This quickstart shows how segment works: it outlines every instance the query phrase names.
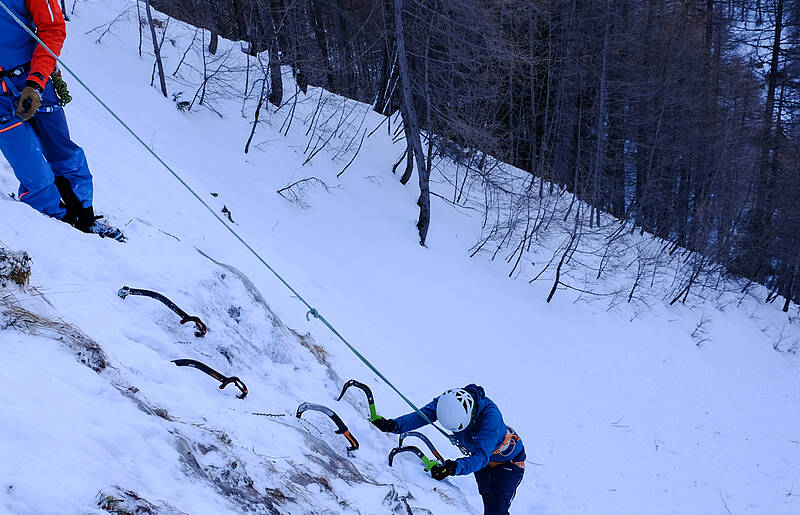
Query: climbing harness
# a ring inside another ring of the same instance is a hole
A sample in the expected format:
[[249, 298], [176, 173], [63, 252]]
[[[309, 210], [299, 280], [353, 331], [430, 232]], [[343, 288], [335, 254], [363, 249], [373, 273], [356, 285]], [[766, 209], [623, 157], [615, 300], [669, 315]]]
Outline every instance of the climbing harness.
[[196, 337], [201, 338], [207, 334], [207, 329], [205, 323], [198, 317], [189, 315], [168, 298], [157, 292], [149, 290], [131, 288], [127, 286], [123, 286], [118, 292], [118, 296], [123, 299], [130, 295], [150, 297], [161, 302], [180, 317], [181, 317], [180, 324], [184, 324], [191, 322], [195, 324], [196, 329], [194, 333]]
[[21, 76], [27, 73], [30, 68], [30, 64], [26, 63], [7, 70], [2, 70], [0, 67], [0, 93], [3, 96], [11, 97], [15, 100], [20, 96], [20, 92], [13, 82], [13, 81], [7, 79]]
[[0, 7], [54, 58], [64, 70], [68, 73], [137, 141], [198, 201], [263, 265], [308, 309], [306, 318], [314, 317], [321, 322], [366, 366], [391, 388], [396, 393], [424, 420], [451, 441], [455, 445], [459, 445], [454, 436], [435, 424], [407, 397], [346, 339], [335, 328], [326, 318], [303, 297], [245, 240], [238, 233], [231, 225], [226, 223], [210, 205], [182, 178], [134, 131], [77, 76], [30, 28], [7, 6], [4, 0], [0, 0]]
[[26, 73], [30, 70], [30, 63], [26, 63], [7, 70], [0, 70], [0, 79], [15, 77], [21, 76]]
[[311, 403], [302, 403], [297, 409], [296, 416], [299, 420], [305, 411], [311, 410], [320, 412], [328, 416], [335, 424], [337, 428], [334, 434], [339, 434], [345, 437], [351, 445], [347, 450], [350, 451], [356, 451], [359, 447], [359, 443], [356, 439], [350, 432], [347, 426], [338, 415], [334, 411], [327, 407], [322, 405]]
[[177, 367], [189, 367], [197, 369], [207, 374], [221, 383], [218, 389], [223, 390], [228, 384], [233, 384], [242, 392], [236, 397], [243, 400], [248, 395], [248, 390], [244, 382], [235, 376], [227, 377], [223, 375], [207, 365], [199, 361], [192, 359], [177, 359], [172, 361]]
[[[30, 71], [30, 63], [26, 63], [7, 70], [0, 69], [0, 88], [3, 96], [10, 96], [15, 99], [20, 96], [20, 92], [13, 82], [7, 79], [21, 76]], [[58, 105], [42, 106], [37, 109], [37, 113], [51, 113], [61, 109], [65, 102], [60, 102]], [[0, 123], [4, 123], [9, 120], [0, 120]]]

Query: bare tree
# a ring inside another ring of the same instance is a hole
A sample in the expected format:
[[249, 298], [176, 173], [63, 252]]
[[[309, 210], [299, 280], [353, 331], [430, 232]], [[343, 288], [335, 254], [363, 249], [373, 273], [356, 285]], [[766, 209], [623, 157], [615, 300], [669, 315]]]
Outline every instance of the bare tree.
[[408, 65], [408, 58], [405, 43], [405, 38], [403, 20], [403, 0], [393, 0], [394, 8], [395, 32], [395, 39], [397, 47], [397, 54], [398, 68], [402, 92], [402, 107], [401, 111], [406, 134], [409, 139], [408, 152], [415, 157], [419, 179], [420, 195], [418, 199], [418, 205], [420, 209], [420, 213], [417, 225], [420, 239], [420, 245], [425, 245], [430, 222], [430, 206], [429, 169], [425, 161], [420, 135], [420, 128], [412, 94], [412, 82]]
[[153, 44], [155, 58], [158, 71], [161, 91], [164, 97], [168, 97], [166, 82], [158, 37], [157, 36], [151, 10], [151, 0], [146, 0], [146, 9], [147, 21], [150, 28], [152, 42]]

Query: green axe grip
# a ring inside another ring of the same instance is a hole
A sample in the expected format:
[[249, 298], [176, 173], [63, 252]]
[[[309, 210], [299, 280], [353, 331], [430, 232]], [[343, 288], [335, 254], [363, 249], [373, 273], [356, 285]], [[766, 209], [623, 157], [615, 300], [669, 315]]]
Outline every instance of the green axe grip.
[[376, 408], [374, 403], [370, 403], [369, 405], [370, 417], [370, 421], [372, 422], [378, 420], [383, 419], [383, 417], [377, 414]]
[[439, 462], [435, 460], [430, 459], [426, 457], [422, 457], [420, 458], [425, 466], [425, 472], [429, 472], [434, 466], [439, 465]]

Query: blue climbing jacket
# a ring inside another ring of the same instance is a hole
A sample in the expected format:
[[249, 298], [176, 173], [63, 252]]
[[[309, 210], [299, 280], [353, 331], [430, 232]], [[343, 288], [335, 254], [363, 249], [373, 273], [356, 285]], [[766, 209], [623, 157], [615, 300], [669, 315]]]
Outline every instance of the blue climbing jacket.
[[[23, 28], [18, 25], [9, 14], [0, 8], [0, 69], [9, 69], [30, 62], [37, 44], [27, 33]], [[30, 21], [30, 17], [25, 0], [6, 0], [4, 2], [17, 17], [26, 22], [30, 23], [29, 28], [34, 28]]]
[[[457, 460], [456, 475], [467, 475], [496, 464], [513, 464], [523, 468], [526, 457], [523, 443], [514, 430], [506, 425], [496, 404], [486, 396], [483, 388], [474, 384], [463, 387], [476, 399], [476, 406], [472, 421], [462, 432], [453, 433], [456, 439], [463, 448], [469, 452], [469, 456]], [[428, 424], [418, 413], [414, 412], [395, 419], [397, 426], [395, 433], [411, 431]], [[437, 421], [436, 410], [438, 397], [419, 410], [433, 422]]]

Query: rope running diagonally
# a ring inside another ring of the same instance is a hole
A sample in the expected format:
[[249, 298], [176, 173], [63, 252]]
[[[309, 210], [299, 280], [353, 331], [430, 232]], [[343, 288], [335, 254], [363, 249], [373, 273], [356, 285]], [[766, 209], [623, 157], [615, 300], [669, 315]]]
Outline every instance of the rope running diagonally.
[[315, 308], [310, 305], [266, 260], [214, 211], [189, 185], [100, 98], [52, 50], [7, 6], [4, 0], [0, 0], [0, 7], [54, 58], [117, 122], [121, 125], [197, 200], [252, 254], [295, 296], [305, 305], [308, 310], [306, 318], [314, 317], [321, 321], [330, 331], [374, 373], [394, 391], [418, 414], [426, 421], [434, 427], [452, 443], [458, 445], [454, 437], [435, 424], [409, 399], [396, 387], [368, 360], [336, 330], [334, 326]]

